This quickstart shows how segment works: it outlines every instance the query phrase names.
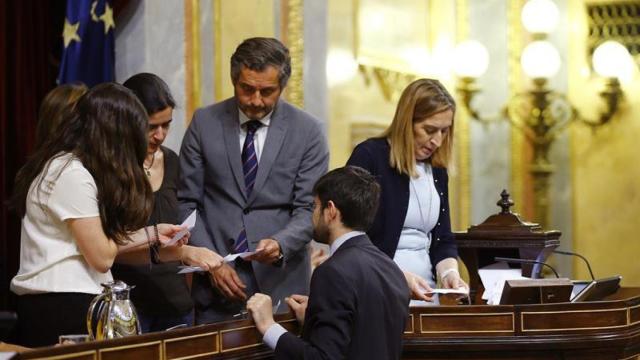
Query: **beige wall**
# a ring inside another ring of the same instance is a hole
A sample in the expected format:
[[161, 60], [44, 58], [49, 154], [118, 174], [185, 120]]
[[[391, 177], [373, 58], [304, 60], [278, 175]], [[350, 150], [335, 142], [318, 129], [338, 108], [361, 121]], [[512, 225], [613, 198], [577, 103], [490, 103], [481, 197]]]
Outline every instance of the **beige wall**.
[[[618, 114], [606, 125], [593, 131], [584, 126], [574, 126], [571, 136], [573, 145], [571, 151], [573, 175], [574, 249], [591, 260], [596, 277], [618, 274], [622, 275], [624, 286], [640, 286], [640, 240], [638, 236], [638, 220], [640, 216], [640, 162], [638, 158], [638, 147], [640, 136], [640, 96], [640, 78], [637, 70], [632, 81], [622, 85], [625, 95], [625, 100]], [[603, 88], [601, 80], [593, 76], [585, 57], [587, 44], [582, 41], [571, 41], [571, 68], [569, 90], [571, 100], [589, 118], [595, 119], [601, 102], [596, 93]], [[571, 5], [574, 39], [586, 39], [586, 20], [578, 15], [583, 13], [584, 1], [572, 0]], [[576, 278], [588, 278], [588, 273], [584, 265], [575, 260]]]

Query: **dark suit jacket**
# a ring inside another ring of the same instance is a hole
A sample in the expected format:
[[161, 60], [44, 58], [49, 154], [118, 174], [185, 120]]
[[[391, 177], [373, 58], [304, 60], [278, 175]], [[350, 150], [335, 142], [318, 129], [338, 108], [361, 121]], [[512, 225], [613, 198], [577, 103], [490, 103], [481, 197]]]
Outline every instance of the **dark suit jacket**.
[[366, 234], [349, 239], [327, 260], [314, 271], [311, 281], [311, 288], [301, 339], [287, 332], [279, 338], [275, 351], [275, 359], [385, 359], [399, 359], [402, 348], [402, 337], [408, 315], [409, 292], [404, 275], [394, 262], [371, 243]]
[[[389, 165], [389, 159], [390, 147], [386, 139], [374, 138], [365, 141], [356, 146], [347, 164], [361, 167], [367, 170], [376, 177], [381, 187], [380, 204], [373, 225], [367, 233], [374, 244], [393, 259], [397, 247], [409, 204], [410, 188], [409, 176], [401, 174]], [[443, 259], [458, 256], [456, 244], [451, 232], [448, 196], [448, 176], [445, 168], [433, 167], [434, 184], [440, 196], [440, 213], [437, 224], [432, 231], [432, 242], [429, 251], [431, 262], [434, 267]], [[431, 273], [436, 274], [435, 267]]]

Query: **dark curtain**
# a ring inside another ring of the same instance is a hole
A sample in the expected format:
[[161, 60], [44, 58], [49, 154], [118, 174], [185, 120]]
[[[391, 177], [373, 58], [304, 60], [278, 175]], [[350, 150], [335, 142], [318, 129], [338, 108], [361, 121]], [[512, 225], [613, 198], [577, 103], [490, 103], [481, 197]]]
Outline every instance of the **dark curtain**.
[[0, 19], [0, 130], [2, 139], [0, 164], [1, 172], [0, 186], [2, 190], [0, 266], [1, 288], [0, 309], [12, 308], [9, 293], [9, 282], [18, 270], [20, 238], [20, 220], [8, 207], [7, 202], [12, 191], [15, 174], [24, 163], [34, 146], [38, 107], [46, 93], [54, 87], [57, 73], [61, 47], [61, 36], [64, 18], [65, 0], [23, 0], [19, 1], [3, 1]]

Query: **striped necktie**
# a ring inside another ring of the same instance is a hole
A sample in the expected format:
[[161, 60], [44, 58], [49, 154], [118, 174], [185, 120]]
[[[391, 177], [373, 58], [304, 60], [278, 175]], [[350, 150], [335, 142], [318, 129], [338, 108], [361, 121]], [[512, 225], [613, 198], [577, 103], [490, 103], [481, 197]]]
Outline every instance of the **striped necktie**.
[[[258, 167], [258, 161], [255, 149], [254, 142], [255, 133], [262, 124], [256, 120], [252, 120], [246, 123], [247, 134], [244, 142], [241, 156], [243, 167], [245, 186], [245, 191], [247, 199], [251, 194], [255, 183]], [[245, 228], [243, 227], [234, 245], [234, 250], [236, 253], [248, 251], [248, 246]]]

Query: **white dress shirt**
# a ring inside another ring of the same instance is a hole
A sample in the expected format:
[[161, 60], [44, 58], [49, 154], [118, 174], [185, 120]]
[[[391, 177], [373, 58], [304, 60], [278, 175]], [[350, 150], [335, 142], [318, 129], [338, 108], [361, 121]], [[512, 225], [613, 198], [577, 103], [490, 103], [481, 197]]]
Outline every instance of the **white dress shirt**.
[[[261, 119], [257, 120], [263, 125], [257, 129], [254, 135], [254, 147], [256, 155], [258, 162], [260, 161], [262, 149], [264, 148], [264, 146], [270, 124], [272, 112], [271, 112]], [[242, 153], [245, 139], [247, 135], [247, 128], [243, 125], [251, 120], [240, 110], [238, 110], [239, 114], [240, 127], [239, 138], [240, 149]]]

